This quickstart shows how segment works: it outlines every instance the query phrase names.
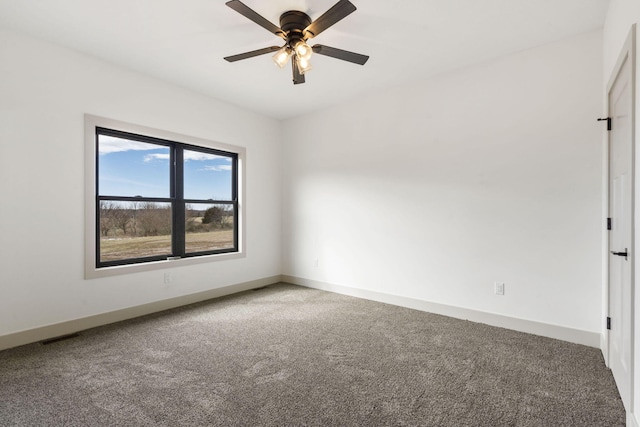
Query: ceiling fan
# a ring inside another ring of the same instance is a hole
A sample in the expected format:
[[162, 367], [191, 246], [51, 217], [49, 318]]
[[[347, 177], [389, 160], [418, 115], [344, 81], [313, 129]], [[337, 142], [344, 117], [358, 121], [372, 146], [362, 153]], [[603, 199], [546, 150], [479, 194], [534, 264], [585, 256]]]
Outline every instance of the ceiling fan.
[[233, 62], [261, 55], [276, 52], [272, 59], [282, 69], [291, 58], [293, 73], [293, 84], [300, 84], [305, 82], [305, 73], [311, 69], [311, 65], [309, 61], [311, 54], [315, 53], [358, 64], [363, 65], [368, 61], [368, 56], [336, 48], [318, 44], [311, 47], [307, 44], [307, 40], [316, 36], [356, 10], [355, 6], [349, 0], [340, 0], [320, 17], [314, 21], [304, 12], [292, 10], [284, 12], [280, 17], [280, 27], [278, 27], [238, 0], [233, 0], [226, 3], [229, 7], [279, 37], [285, 40], [284, 46], [273, 46], [223, 58], [229, 62]]

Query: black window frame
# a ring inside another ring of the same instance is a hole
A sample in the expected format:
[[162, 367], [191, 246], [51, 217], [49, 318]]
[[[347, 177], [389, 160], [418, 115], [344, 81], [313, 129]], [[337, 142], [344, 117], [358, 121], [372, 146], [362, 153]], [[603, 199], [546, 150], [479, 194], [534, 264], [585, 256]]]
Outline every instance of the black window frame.
[[[99, 126], [95, 126], [95, 219], [95, 265], [97, 269], [102, 268], [145, 263], [220, 254], [240, 252], [239, 233], [240, 226], [239, 219], [238, 184], [238, 153], [135, 133]], [[172, 222], [171, 240], [171, 254], [107, 261], [100, 261], [100, 245], [101, 241], [100, 230], [100, 205], [102, 201], [170, 203], [171, 209]], [[169, 197], [157, 197], [101, 195], [99, 191], [99, 174], [100, 170], [99, 149], [99, 135], [109, 136], [168, 147], [170, 151], [170, 170]], [[231, 158], [231, 198], [227, 200], [197, 199], [184, 199], [184, 154], [185, 150], [194, 151]], [[186, 220], [185, 213], [187, 204], [227, 205], [232, 207], [233, 225], [233, 247], [194, 252], [186, 252]]]

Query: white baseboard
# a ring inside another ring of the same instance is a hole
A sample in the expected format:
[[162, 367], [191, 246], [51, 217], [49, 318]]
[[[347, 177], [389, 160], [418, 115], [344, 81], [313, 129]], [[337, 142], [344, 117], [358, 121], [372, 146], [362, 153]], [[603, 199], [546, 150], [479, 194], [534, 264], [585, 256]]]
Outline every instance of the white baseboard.
[[601, 348], [601, 334], [588, 331], [523, 319], [442, 304], [368, 290], [354, 288], [306, 279], [293, 276], [283, 275], [281, 280], [287, 283], [371, 300], [428, 312], [471, 321], [561, 340], [597, 348]]
[[600, 335], [600, 349], [602, 353], [605, 364], [605, 366], [609, 367], [608, 348], [608, 344], [606, 332], [601, 334]]
[[549, 324], [490, 313], [389, 294], [337, 285], [286, 275], [265, 278], [146, 304], [36, 328], [0, 336], [0, 350], [6, 349], [65, 335], [92, 328], [194, 303], [199, 302], [281, 282], [357, 297], [476, 322], [557, 339], [602, 349], [601, 334]]
[[627, 412], [627, 418], [626, 423], [627, 427], [640, 427], [640, 422], [639, 422], [634, 414], [628, 411]]
[[0, 336], [0, 350], [6, 349], [65, 335], [100, 326], [186, 305], [224, 296], [280, 282], [282, 277], [274, 276], [187, 295], [114, 311], [40, 327]]

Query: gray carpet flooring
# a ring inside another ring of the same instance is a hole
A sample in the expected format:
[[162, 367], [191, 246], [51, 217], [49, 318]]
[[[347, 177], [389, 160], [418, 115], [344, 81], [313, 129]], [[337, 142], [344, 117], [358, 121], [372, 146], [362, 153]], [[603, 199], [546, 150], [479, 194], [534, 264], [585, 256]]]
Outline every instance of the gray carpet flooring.
[[411, 426], [624, 426], [625, 414], [611, 374], [597, 349], [513, 331], [321, 291], [281, 284], [82, 332], [78, 337], [45, 345], [38, 343], [0, 352], [0, 426], [12, 426]]

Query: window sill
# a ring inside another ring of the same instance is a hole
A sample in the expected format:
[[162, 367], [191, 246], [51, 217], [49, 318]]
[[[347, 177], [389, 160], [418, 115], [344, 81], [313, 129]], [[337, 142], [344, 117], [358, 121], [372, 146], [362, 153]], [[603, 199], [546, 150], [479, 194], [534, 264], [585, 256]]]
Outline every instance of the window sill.
[[183, 258], [142, 263], [100, 268], [88, 267], [85, 270], [85, 279], [94, 279], [134, 273], [163, 270], [170, 268], [180, 267], [243, 258], [245, 257], [244, 251], [229, 253], [209, 255], [187, 258]]

